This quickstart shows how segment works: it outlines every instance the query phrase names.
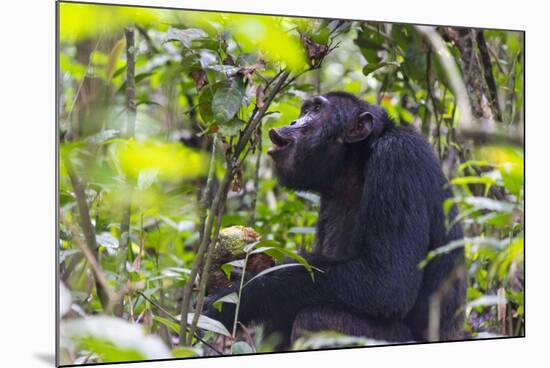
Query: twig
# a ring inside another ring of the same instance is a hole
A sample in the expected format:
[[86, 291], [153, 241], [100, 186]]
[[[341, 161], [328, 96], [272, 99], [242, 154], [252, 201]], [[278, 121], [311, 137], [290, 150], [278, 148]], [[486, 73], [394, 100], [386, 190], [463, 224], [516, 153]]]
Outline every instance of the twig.
[[196, 330], [199, 318], [203, 308], [207, 282], [209, 277], [209, 273], [211, 266], [213, 255], [218, 238], [225, 206], [225, 202], [227, 194], [225, 190], [224, 196], [216, 215], [216, 226], [214, 234], [208, 248], [205, 261], [202, 270], [196, 307], [194, 312], [192, 322], [190, 326], [187, 344], [191, 346], [193, 336]]
[[211, 154], [207, 179], [206, 184], [200, 199], [199, 208], [200, 212], [199, 235], [199, 240], [198, 244], [202, 243], [203, 234], [205, 227], [206, 220], [207, 214], [207, 210], [209, 206], [209, 199], [211, 195], [212, 188], [212, 184], [215, 170], [215, 162], [217, 139], [217, 135], [214, 135], [212, 142]]
[[232, 332], [232, 337], [235, 338], [236, 334], [238, 319], [239, 312], [242, 293], [243, 287], [244, 289], [244, 284], [246, 271], [246, 267], [247, 265], [250, 252], [247, 252], [244, 261], [239, 288], [238, 294], [238, 298], [235, 311], [233, 327]]
[[458, 104], [462, 119], [461, 122], [461, 127], [469, 128], [475, 125], [476, 119], [472, 114], [472, 109], [468, 98], [468, 94], [465, 85], [455, 61], [440, 35], [435, 31], [433, 27], [425, 26], [415, 26], [415, 29], [419, 31], [429, 42], [433, 51], [438, 57], [447, 75], [454, 94]]
[[249, 227], [254, 227], [256, 216], [256, 207], [258, 195], [259, 185], [259, 176], [261, 160], [262, 148], [262, 138], [261, 129], [262, 125], [260, 124], [258, 127], [256, 135], [257, 135], [256, 157], [254, 179], [253, 177], [254, 186], [253, 190], [251, 203], [250, 208], [251, 213], [249, 223]]
[[[171, 320], [174, 322], [179, 323], [180, 321], [174, 316], [164, 308], [163, 309], [162, 305], [156, 302], [150, 298], [146, 296], [143, 292], [139, 291], [137, 293], [161, 312]], [[202, 343], [207, 346], [220, 355], [224, 355], [222, 353], [210, 344], [208, 343], [196, 334], [195, 333], [195, 338]]]
[[[78, 229], [71, 223], [67, 220], [63, 220], [64, 224], [70, 232], [73, 238], [79, 246], [93, 273], [96, 284], [96, 288], [103, 308], [106, 314], [110, 314], [112, 311], [113, 303], [117, 298], [116, 294], [109, 285], [106, 275], [98, 263], [95, 254], [90, 248], [88, 241], [84, 241], [80, 236]], [[86, 231], [83, 232], [86, 238]], [[102, 286], [98, 289], [98, 284]], [[102, 293], [99, 292], [101, 288]], [[103, 294], [103, 297], [100, 295]]]
[[483, 30], [479, 30], [477, 33], [477, 44], [480, 54], [482, 67], [485, 80], [490, 97], [491, 106], [496, 117], [498, 121], [502, 121], [502, 117], [501, 110], [499, 105], [498, 98], [497, 86], [493, 75], [492, 66], [491, 60], [487, 45], [485, 41]]
[[135, 122], [136, 118], [135, 83], [135, 57], [136, 51], [134, 35], [135, 35], [135, 30], [131, 27], [125, 27], [126, 49], [126, 57], [127, 61], [126, 70], [126, 89], [127, 109], [128, 113], [127, 118], [127, 134], [130, 138], [134, 136]]
[[[129, 138], [134, 136], [136, 113], [135, 90], [135, 52], [134, 29], [131, 27], [125, 27], [126, 49], [126, 88], [127, 120], [126, 133]], [[125, 255], [130, 241], [130, 229], [131, 211], [133, 186], [129, 185], [125, 196], [127, 201], [125, 207], [123, 208], [120, 229], [120, 254]], [[124, 272], [125, 262], [120, 262], [119, 267], [119, 273], [121, 276]]]
[[476, 144], [485, 144], [489, 143], [506, 144], [511, 144], [517, 146], [524, 146], [524, 137], [521, 131], [519, 129], [515, 133], [513, 129], [497, 129], [493, 130], [475, 129], [464, 129], [464, 128], [458, 131], [458, 136], [463, 139], [470, 139]]
[[[258, 126], [274, 98], [276, 94], [280, 91], [283, 84], [289, 76], [289, 72], [284, 71], [280, 76], [276, 84], [270, 92], [261, 108], [258, 108], [257, 113], [252, 115], [245, 129], [237, 142], [233, 153], [227, 159], [227, 169], [210, 208], [205, 227], [202, 240], [198, 250], [196, 260], [191, 271], [188, 283], [185, 285], [183, 293], [182, 310], [181, 316], [186, 316], [189, 310], [192, 290], [192, 286], [203, 263], [203, 258], [209, 246], [213, 246], [210, 236], [214, 222], [214, 219], [223, 214], [224, 202], [237, 167], [237, 161], [242, 151], [250, 139], [252, 134]], [[182, 317], [180, 321], [180, 345], [184, 345], [187, 341], [186, 337], [187, 323], [187, 318]]]
[[[85, 191], [86, 185], [76, 174], [69, 158], [65, 158], [64, 163], [76, 198], [79, 215], [80, 223], [88, 248], [92, 253], [95, 259], [97, 256], [97, 246], [94, 226], [91, 221], [88, 204], [87, 204]], [[107, 309], [110, 301], [106, 290], [104, 290], [103, 286], [96, 277], [95, 281], [97, 294], [104, 309]]]
[[[86, 79], [86, 75], [85, 75], [80, 82], [78, 87], [77, 89], [67, 116], [66, 121], [67, 125], [69, 123], [75, 106], [78, 99], [80, 95], [80, 93]], [[90, 55], [97, 50], [103, 37], [103, 33], [102, 32], [94, 48], [90, 54]], [[91, 57], [89, 57], [89, 61], [86, 68], [86, 72], [89, 70], [91, 65], [92, 65], [92, 61]]]
[[292, 83], [298, 78], [307, 72], [308, 72], [314, 69], [314, 67], [309, 67], [309, 68], [301, 72], [290, 79], [282, 86], [281, 90], [284, 90]]
[[457, 265], [452, 271], [450, 275], [441, 283], [437, 290], [432, 293], [430, 299], [430, 304], [428, 326], [428, 341], [439, 341], [440, 337], [439, 333], [441, 314], [441, 303], [443, 299], [452, 288], [455, 281], [459, 281], [464, 278], [465, 273], [465, 269], [463, 265]]
[[160, 53], [159, 49], [155, 46], [149, 35], [148, 36], [147, 31], [145, 28], [136, 25], [136, 28], [145, 40], [147, 44], [151, 50], [150, 52], [154, 54], [158, 54]]
[[194, 265], [189, 276], [189, 280], [184, 287], [183, 294], [182, 307], [180, 323], [180, 345], [184, 346], [186, 342], [187, 318], [182, 317], [188, 315], [189, 310], [194, 281], [198, 275], [199, 269], [203, 262], [204, 255], [210, 242], [210, 234], [213, 226], [214, 216], [217, 212], [223, 196], [224, 192], [228, 191], [230, 183], [232, 179], [233, 170], [231, 166], [227, 168], [227, 170], [213, 201], [207, 218], [202, 240], [199, 246]]
[[267, 90], [274, 81], [282, 74], [284, 70], [282, 69], [278, 71], [273, 78], [270, 79], [266, 84], [264, 88], [264, 91], [268, 91]]
[[[427, 69], [426, 73], [427, 95], [427, 99], [431, 102], [436, 123], [437, 147], [438, 158], [441, 160], [442, 158], [441, 135], [441, 130], [442, 116], [439, 114], [437, 101], [435, 96], [432, 90], [431, 71], [432, 59], [432, 50], [430, 49], [427, 54]], [[443, 98], [444, 103], [445, 98]]]
[[234, 158], [237, 159], [247, 143], [248, 143], [253, 133], [256, 129], [264, 115], [269, 107], [275, 96], [283, 88], [283, 84], [287, 79], [289, 75], [289, 71], [285, 71], [279, 78], [276, 84], [270, 92], [264, 102], [263, 106], [260, 108], [258, 108], [258, 112], [252, 116], [250, 120], [236, 145], [235, 149]]

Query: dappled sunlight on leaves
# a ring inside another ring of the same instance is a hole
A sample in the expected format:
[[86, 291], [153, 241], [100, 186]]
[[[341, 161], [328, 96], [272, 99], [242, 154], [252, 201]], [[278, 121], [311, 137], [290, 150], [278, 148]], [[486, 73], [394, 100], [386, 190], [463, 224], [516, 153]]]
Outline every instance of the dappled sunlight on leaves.
[[199, 176], [205, 173], [208, 160], [206, 155], [185, 147], [181, 144], [156, 141], [151, 140], [140, 142], [130, 140], [124, 146], [120, 147], [119, 155], [120, 167], [125, 174], [135, 179], [144, 175], [144, 170], [148, 170], [148, 174], [155, 172], [157, 177], [161, 180], [174, 182]]
[[139, 7], [106, 6], [89, 4], [67, 3], [60, 3], [60, 33], [62, 42], [76, 41], [81, 39], [100, 36], [102, 34], [108, 35], [121, 31], [127, 25], [131, 25], [135, 23], [142, 25], [147, 25], [154, 22], [158, 22], [162, 18], [163, 11], [155, 9], [137, 8]]

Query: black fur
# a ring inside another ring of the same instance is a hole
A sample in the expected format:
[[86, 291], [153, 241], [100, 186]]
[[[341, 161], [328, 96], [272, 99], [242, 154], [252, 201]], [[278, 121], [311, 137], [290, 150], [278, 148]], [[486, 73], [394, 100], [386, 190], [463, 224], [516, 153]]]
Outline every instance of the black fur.
[[[395, 127], [381, 107], [370, 105], [344, 92], [332, 92], [305, 102], [298, 122], [269, 133], [277, 148], [271, 152], [280, 183], [291, 188], [318, 192], [321, 196], [321, 207], [318, 221], [315, 252], [306, 256], [310, 263], [324, 272], [314, 271], [314, 281], [302, 266], [281, 269], [255, 279], [243, 289], [239, 317], [242, 323], [254, 321], [266, 324], [268, 328], [282, 333], [286, 344], [306, 331], [333, 330], [352, 335], [365, 336], [388, 341], [426, 341], [430, 299], [457, 266], [463, 265], [464, 258], [462, 249], [434, 258], [423, 270], [417, 267], [430, 251], [463, 236], [459, 223], [447, 231], [442, 204], [452, 194], [429, 143], [411, 128]], [[457, 277], [442, 299], [439, 335], [440, 340], [461, 339], [462, 335], [465, 277]], [[343, 138], [364, 112], [369, 112], [368, 136], [359, 142], [347, 143]], [[210, 305], [220, 294], [210, 298], [206, 314], [231, 326], [235, 306], [226, 304], [220, 314]], [[457, 215], [453, 207], [451, 217]]]

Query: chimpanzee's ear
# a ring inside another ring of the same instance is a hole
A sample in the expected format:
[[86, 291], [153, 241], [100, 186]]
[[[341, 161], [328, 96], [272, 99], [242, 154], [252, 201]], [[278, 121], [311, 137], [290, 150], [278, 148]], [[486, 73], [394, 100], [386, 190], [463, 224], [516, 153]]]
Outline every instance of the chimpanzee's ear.
[[373, 114], [367, 111], [360, 113], [354, 121], [352, 126], [345, 131], [343, 135], [343, 140], [347, 143], [354, 143], [359, 142], [364, 140], [368, 137], [372, 130], [374, 125], [374, 118]]

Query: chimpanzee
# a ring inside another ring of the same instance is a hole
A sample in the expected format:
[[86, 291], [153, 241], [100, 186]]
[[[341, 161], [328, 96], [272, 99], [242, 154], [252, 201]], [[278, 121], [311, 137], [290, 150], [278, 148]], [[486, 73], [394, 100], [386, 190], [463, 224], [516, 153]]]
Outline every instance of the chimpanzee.
[[[315, 268], [314, 279], [303, 266], [282, 268], [254, 279], [242, 289], [239, 319], [242, 323], [257, 322], [265, 324], [268, 329], [281, 332], [287, 344], [308, 331], [334, 330], [346, 334], [396, 342], [427, 341], [432, 296], [439, 296], [438, 340], [462, 339], [464, 316], [465, 286], [463, 249], [457, 249], [433, 258], [423, 269], [418, 266], [429, 252], [463, 236], [461, 225], [457, 223], [448, 230], [442, 202], [453, 194], [429, 143], [411, 127], [397, 127], [381, 107], [369, 104], [345, 92], [332, 92], [304, 100], [299, 118], [287, 126], [269, 131], [269, 136], [275, 147], [268, 152], [273, 160], [278, 179], [282, 185], [292, 189], [316, 192], [322, 196], [314, 252], [305, 256]], [[232, 290], [225, 290], [208, 299], [206, 314], [231, 327], [236, 306], [225, 303], [220, 313], [211, 303]], [[450, 210], [451, 219], [456, 216], [456, 207]]]

